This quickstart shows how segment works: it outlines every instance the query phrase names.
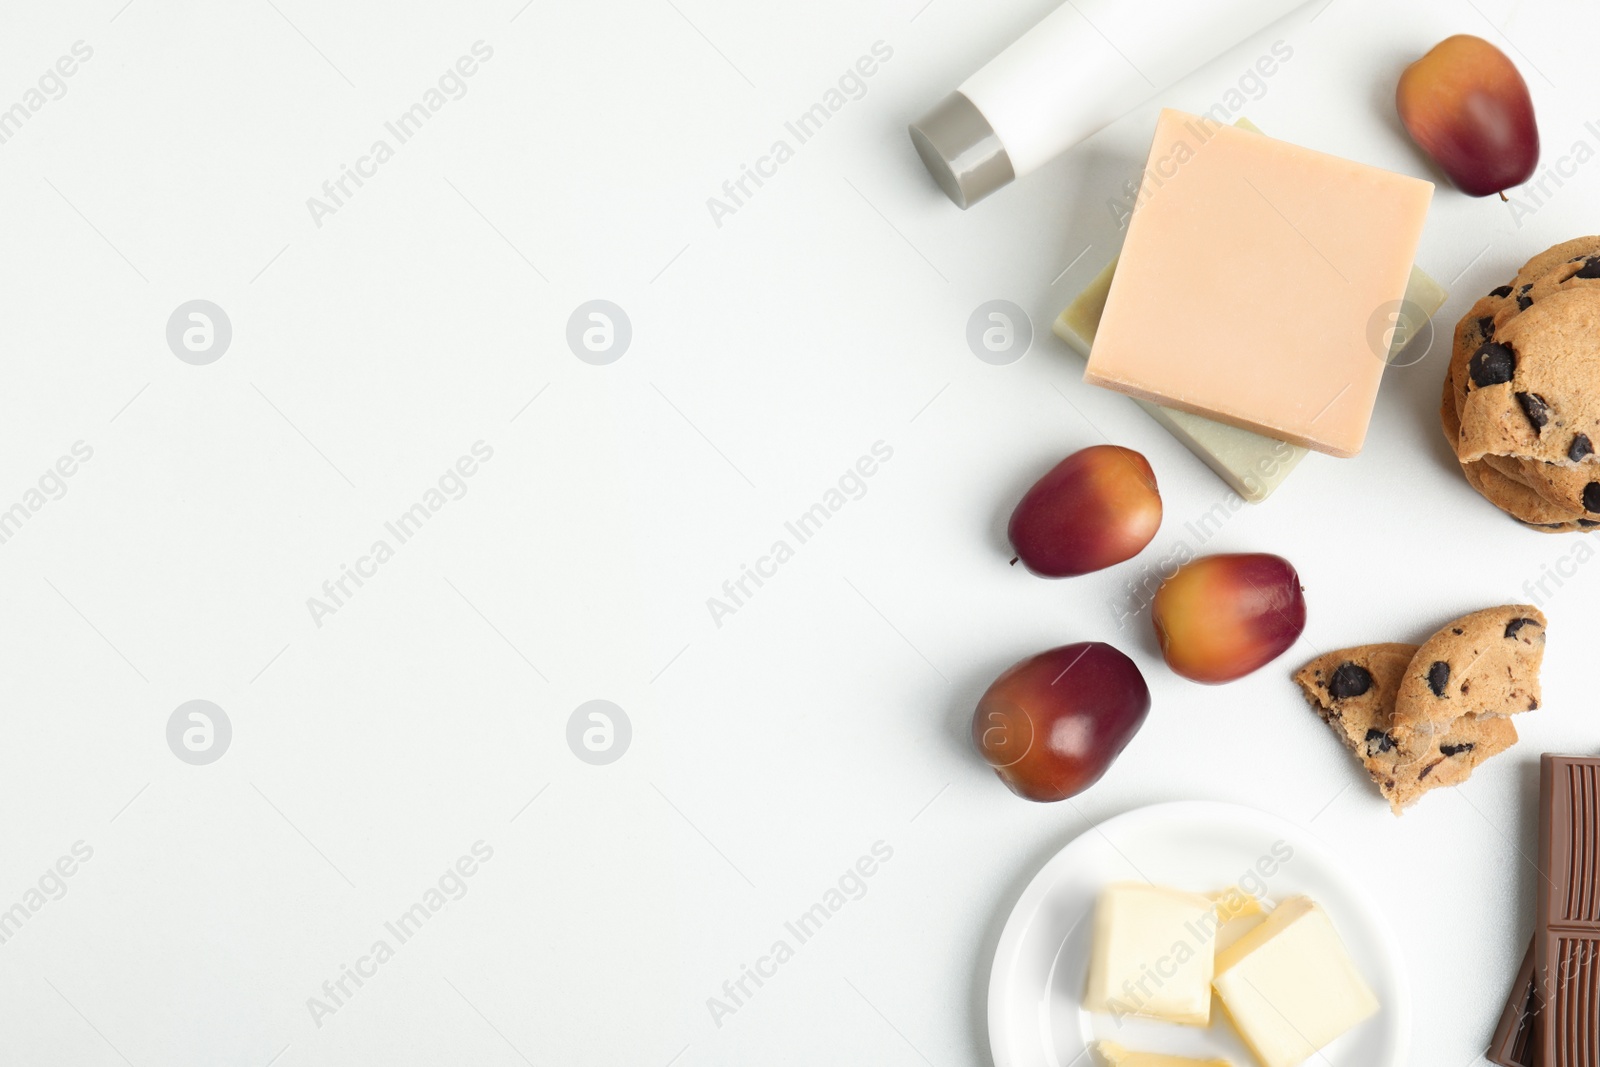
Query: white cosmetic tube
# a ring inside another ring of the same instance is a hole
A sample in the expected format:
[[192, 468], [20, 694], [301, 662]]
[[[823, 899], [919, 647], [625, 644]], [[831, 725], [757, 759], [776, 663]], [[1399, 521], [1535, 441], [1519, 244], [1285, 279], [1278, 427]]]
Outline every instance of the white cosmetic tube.
[[1068, 0], [909, 127], [919, 154], [942, 189], [963, 209], [1056, 157], [1245, 39], [1305, 4], [1308, 0]]

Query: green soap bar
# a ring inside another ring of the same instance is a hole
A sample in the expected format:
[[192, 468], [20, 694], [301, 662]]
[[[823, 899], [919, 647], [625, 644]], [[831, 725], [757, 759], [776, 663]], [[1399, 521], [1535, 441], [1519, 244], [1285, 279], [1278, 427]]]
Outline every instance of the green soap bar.
[[[1304, 448], [1186, 412], [1135, 399], [1136, 403], [1209, 466], [1240, 496], [1250, 502], [1262, 502], [1283, 482], [1308, 451]], [[1056, 319], [1052, 331], [1087, 359], [1099, 324], [1117, 264], [1114, 258]], [[1413, 267], [1404, 299], [1430, 319], [1447, 300], [1447, 291], [1418, 267]], [[1408, 332], [1396, 328], [1388, 357], [1391, 362], [1404, 342], [1421, 324], [1416, 322]], [[1260, 132], [1254, 125], [1241, 118], [1235, 125]]]

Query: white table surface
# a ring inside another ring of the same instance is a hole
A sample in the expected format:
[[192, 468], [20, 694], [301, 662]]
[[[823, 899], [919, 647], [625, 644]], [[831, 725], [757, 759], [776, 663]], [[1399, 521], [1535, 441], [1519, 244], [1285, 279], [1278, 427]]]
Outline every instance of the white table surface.
[[[1153, 801], [1192, 798], [1252, 803], [1310, 828], [1390, 905], [1416, 992], [1416, 1065], [1477, 1063], [1531, 928], [1537, 753], [1593, 749], [1595, 594], [1590, 542], [1520, 530], [1470, 491], [1449, 456], [1435, 417], [1450, 324], [1548, 244], [1593, 230], [1600, 166], [1585, 162], [1534, 212], [1439, 189], [1419, 263], [1454, 290], [1428, 357], [1387, 375], [1365, 452], [1352, 461], [1312, 455], [1270, 502], [1233, 513], [1202, 549], [1279, 551], [1299, 566], [1311, 608], [1305, 639], [1275, 665], [1226, 688], [1197, 687], [1163, 668], [1144, 620], [1118, 625], [1129, 583], [1197, 537], [1186, 527], [1228, 497], [1222, 483], [1122, 397], [1088, 388], [1048, 323], [1117, 247], [1108, 198], [1139, 169], [1155, 102], [1030, 178], [962, 214], [926, 178], [903, 131], [906, 122], [1050, 9], [1053, 0], [747, 3], [718, 0], [310, 4], [306, 2], [12, 4], [0, 21], [0, 108], [82, 40], [94, 54], [0, 149], [5, 226], [0, 510], [81, 440], [94, 454], [1, 548], [0, 910], [81, 840], [94, 855], [0, 947], [0, 1060], [33, 1064], [986, 1064], [985, 978], [1003, 917], [1038, 866], [1091, 822]], [[1591, 48], [1600, 13], [1579, 2], [1335, 0], [1321, 15], [1256, 38], [1159, 101], [1205, 109], [1279, 36], [1294, 53], [1245, 112], [1269, 133], [1406, 173], [1431, 175], [1396, 123], [1391, 90], [1401, 67], [1450, 32], [1477, 32], [1514, 50], [1536, 97], [1549, 163], [1600, 138]], [[1319, 648], [1422, 637], [1458, 612], [1513, 601], [1558, 567], [1540, 599], [1551, 618], [1543, 710], [1519, 721], [1522, 745], [1396, 821], [1287, 677]], [[1038, 807], [1009, 795], [966, 742], [971, 705], [998, 670], [1037, 649], [1107, 639], [1137, 658], [1155, 696], [1151, 719], [1104, 782], [1072, 802]], [[1145, 452], [1159, 475], [1168, 519], [1139, 562], [1069, 582], [1048, 582], [1007, 567], [1003, 523], [1019, 493], [1053, 461], [1104, 436]], [[319, 228], [306, 205], [480, 39], [493, 58]], [[705, 204], [881, 40], [893, 55], [836, 115], [719, 227]], [[705, 606], [880, 440], [893, 458], [720, 627]], [[479, 840], [494, 851], [465, 887], [319, 1026], [308, 1004]], [[320, 627], [306, 605], [480, 440], [494, 455]], [[734, 1014], [714, 1020], [707, 1005], [880, 840], [893, 857]], [[997, 297], [1025, 307], [1038, 335], [1026, 359], [1000, 368], [974, 359], [963, 338], [971, 310]], [[563, 339], [569, 314], [596, 297], [626, 309], [632, 346], [609, 367], [581, 363]], [[175, 359], [163, 333], [174, 308], [201, 297], [226, 310], [232, 346], [207, 367]], [[225, 709], [234, 737], [221, 760], [193, 767], [167, 748], [168, 716], [194, 698]], [[565, 741], [569, 715], [594, 698], [626, 709], [632, 745], [609, 766], [581, 763]]]

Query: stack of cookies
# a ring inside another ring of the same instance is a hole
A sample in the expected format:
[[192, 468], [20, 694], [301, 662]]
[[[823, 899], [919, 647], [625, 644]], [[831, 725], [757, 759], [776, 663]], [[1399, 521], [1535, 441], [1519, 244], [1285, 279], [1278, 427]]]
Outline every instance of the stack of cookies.
[[1312, 707], [1359, 760], [1397, 815], [1430, 789], [1463, 783], [1482, 762], [1514, 745], [1519, 737], [1509, 716], [1540, 707], [1539, 673], [1545, 640], [1546, 618], [1534, 606], [1514, 605], [1475, 612], [1449, 623], [1421, 645], [1375, 644], [1320, 655], [1294, 676]]
[[1469, 483], [1490, 502], [1529, 527], [1551, 532], [1585, 531], [1600, 525], [1600, 460], [1594, 451], [1600, 442], [1600, 235], [1564, 242], [1529, 260], [1512, 281], [1479, 300], [1458, 325], [1441, 408], [1441, 422]]

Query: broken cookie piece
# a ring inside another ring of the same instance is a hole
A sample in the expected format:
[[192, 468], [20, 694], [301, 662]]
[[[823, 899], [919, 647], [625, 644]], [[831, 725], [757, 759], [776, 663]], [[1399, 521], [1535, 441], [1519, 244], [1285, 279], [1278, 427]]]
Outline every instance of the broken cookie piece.
[[1321, 718], [1340, 735], [1345, 744], [1363, 761], [1384, 756], [1395, 748], [1389, 733], [1398, 685], [1416, 652], [1418, 646], [1394, 643], [1363, 646], [1326, 654], [1308, 663], [1294, 677]]
[[1546, 617], [1532, 605], [1510, 605], [1472, 613], [1447, 625], [1420, 646], [1396, 693], [1394, 717], [1399, 728], [1440, 735], [1465, 715], [1504, 716], [1538, 709], [1540, 700], [1539, 674], [1545, 640]]
[[1456, 729], [1440, 737], [1395, 728], [1394, 713], [1397, 692], [1418, 651], [1418, 646], [1397, 643], [1363, 646], [1330, 653], [1310, 662], [1294, 676], [1313, 708], [1355, 756], [1397, 814], [1431, 789], [1463, 782], [1478, 764], [1516, 741], [1515, 731], [1508, 719], [1462, 721]]
[[1511, 719], [1501, 716], [1478, 716], [1469, 714], [1456, 721], [1443, 737], [1414, 735], [1402, 745], [1402, 759], [1397, 762], [1399, 772], [1389, 796], [1393, 808], [1397, 814], [1431, 789], [1458, 785], [1467, 780], [1481, 763], [1513, 746], [1519, 738]]
[[[1484, 761], [1515, 744], [1518, 735], [1510, 719], [1499, 715], [1460, 714], [1454, 721], [1422, 729], [1396, 719], [1397, 697], [1403, 684], [1417, 671], [1422, 652], [1417, 645], [1390, 643], [1356, 647], [1326, 654], [1308, 663], [1295, 676], [1310, 705], [1355, 755], [1397, 815], [1431, 789], [1461, 784]], [[1467, 628], [1457, 635], [1448, 627], [1440, 634], [1457, 638], [1465, 636]]]

